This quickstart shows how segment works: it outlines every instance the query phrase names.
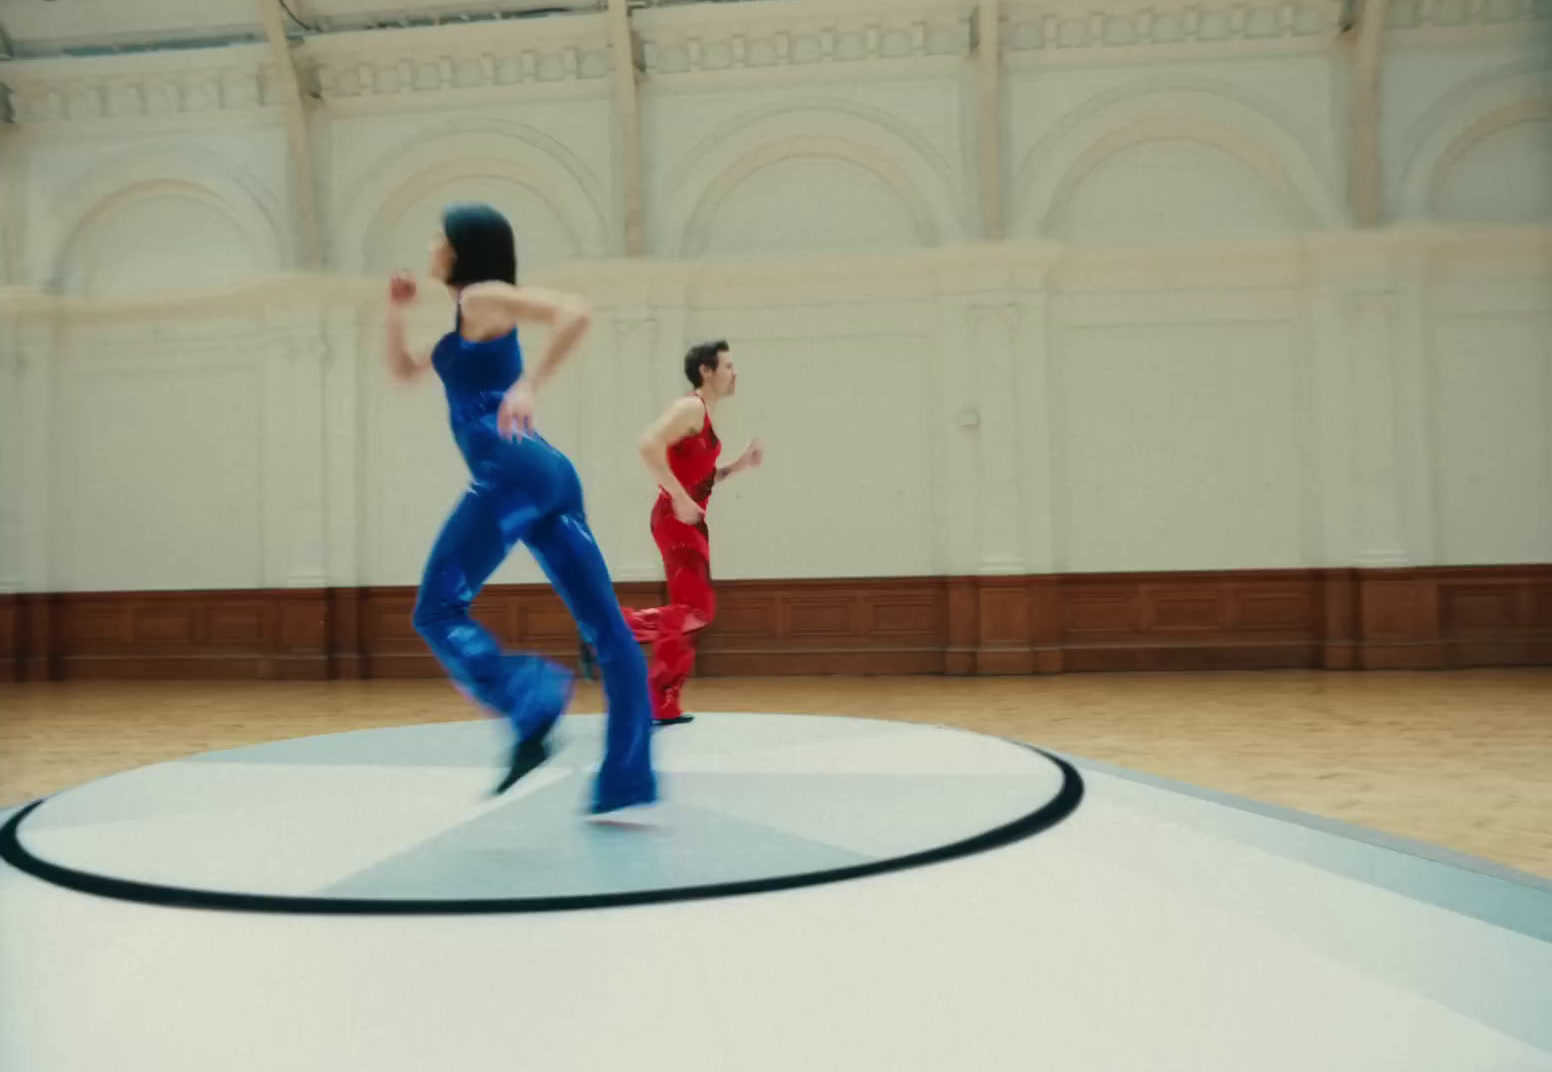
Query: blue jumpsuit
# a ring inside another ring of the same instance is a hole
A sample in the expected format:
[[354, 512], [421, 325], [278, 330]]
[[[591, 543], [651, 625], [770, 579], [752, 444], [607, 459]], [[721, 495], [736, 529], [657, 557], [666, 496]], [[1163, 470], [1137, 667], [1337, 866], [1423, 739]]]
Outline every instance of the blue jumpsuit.
[[472, 483], [440, 532], [426, 565], [414, 613], [414, 625], [458, 686], [483, 706], [508, 718], [521, 741], [547, 732], [569, 704], [574, 681], [568, 670], [537, 655], [503, 654], [495, 638], [469, 615], [470, 605], [486, 581], [519, 540], [527, 545], [576, 620], [583, 640], [596, 651], [608, 706], [605, 754], [594, 788], [592, 811], [601, 813], [656, 800], [657, 788], [650, 755], [651, 709], [644, 657], [622, 615], [604, 559], [586, 523], [581, 484], [570, 460], [534, 432], [510, 441], [498, 434], [497, 413], [504, 394], [522, 373], [522, 355], [515, 331], [490, 341], [470, 342], [456, 330], [443, 337], [433, 351], [432, 364], [445, 387], [453, 436], [472, 476]]

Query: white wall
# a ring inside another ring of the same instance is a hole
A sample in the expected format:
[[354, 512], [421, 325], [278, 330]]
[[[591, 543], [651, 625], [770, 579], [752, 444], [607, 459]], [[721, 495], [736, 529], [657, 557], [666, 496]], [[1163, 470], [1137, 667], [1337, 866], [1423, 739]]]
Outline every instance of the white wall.
[[[756, 433], [768, 442], [767, 468], [717, 493], [715, 571], [728, 578], [1552, 561], [1552, 100], [1543, 23], [1489, 22], [1489, 5], [1401, 7], [1387, 39], [1383, 147], [1390, 228], [1353, 232], [1345, 205], [1345, 61], [1330, 35], [1337, 7], [1007, 7], [1002, 165], [1010, 241], [981, 246], [968, 9], [944, 0], [664, 8], [639, 15], [648, 259], [627, 263], [605, 23], [591, 17], [315, 37], [297, 50], [322, 96], [308, 116], [330, 275], [295, 274], [298, 236], [277, 84], [264, 48], [0, 64], [19, 121], [0, 134], [0, 390], [0, 586], [55, 590], [410, 583], [463, 478], [436, 386], [406, 393], [380, 375], [381, 273], [421, 261], [441, 204], [490, 199], [515, 219], [525, 274], [586, 290], [600, 310], [588, 347], [542, 401], [543, 429], [578, 461], [594, 525], [621, 580], [659, 574], [644, 519], [653, 492], [630, 448], [642, 425], [678, 390], [683, 347], [709, 335], [733, 339], [742, 388], [719, 422], [731, 450]], [[447, 325], [447, 305], [431, 304], [418, 325], [428, 340]], [[519, 555], [500, 579], [539, 579]]]

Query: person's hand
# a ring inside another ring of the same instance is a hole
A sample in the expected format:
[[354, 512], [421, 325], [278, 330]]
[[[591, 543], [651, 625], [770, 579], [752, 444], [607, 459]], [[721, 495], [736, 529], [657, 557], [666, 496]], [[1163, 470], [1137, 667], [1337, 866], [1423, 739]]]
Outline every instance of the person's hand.
[[506, 439], [517, 439], [532, 432], [536, 402], [535, 393], [531, 384], [526, 380], [519, 380], [506, 393], [499, 408], [497, 418], [499, 433]]
[[676, 518], [681, 522], [687, 525], [699, 525], [704, 519], [704, 510], [689, 497], [680, 498], [676, 497], [673, 501], [673, 511]]
[[743, 451], [737, 464], [742, 468], [757, 468], [763, 463], [763, 446], [757, 438], [751, 441]]
[[417, 296], [418, 290], [417, 284], [413, 274], [406, 272], [397, 272], [390, 278], [389, 295], [390, 303], [397, 307], [403, 307], [413, 302]]

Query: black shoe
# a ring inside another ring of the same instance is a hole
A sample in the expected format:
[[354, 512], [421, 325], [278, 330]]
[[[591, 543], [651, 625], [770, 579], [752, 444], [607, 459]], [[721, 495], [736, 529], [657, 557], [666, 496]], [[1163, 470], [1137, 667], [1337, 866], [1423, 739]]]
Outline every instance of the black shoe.
[[682, 714], [675, 717], [663, 719], [658, 719], [654, 720], [654, 727], [664, 727], [689, 723], [694, 721], [694, 716], [690, 715]]
[[519, 741], [513, 748], [509, 770], [493, 792], [494, 797], [503, 794], [524, 777], [546, 761], [550, 755], [547, 739], [547, 733]]
[[584, 642], [579, 645], [578, 661], [580, 673], [584, 680], [591, 682], [598, 680], [598, 666], [596, 653], [592, 646]]

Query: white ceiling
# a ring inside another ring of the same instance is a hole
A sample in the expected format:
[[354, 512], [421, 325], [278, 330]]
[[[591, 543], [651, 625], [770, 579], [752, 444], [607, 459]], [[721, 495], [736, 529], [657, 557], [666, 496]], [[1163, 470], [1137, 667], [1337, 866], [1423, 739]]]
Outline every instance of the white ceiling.
[[[16, 57], [53, 55], [68, 52], [183, 45], [205, 41], [262, 40], [263, 32], [258, 12], [260, 0], [0, 0], [0, 23]], [[299, 21], [286, 20], [293, 33], [303, 33], [302, 26], [321, 31], [362, 29], [374, 26], [472, 20], [496, 17], [526, 17], [603, 10], [607, 0], [283, 0]], [[667, 6], [687, 2], [724, 2], [728, 0], [631, 0], [631, 7]]]

